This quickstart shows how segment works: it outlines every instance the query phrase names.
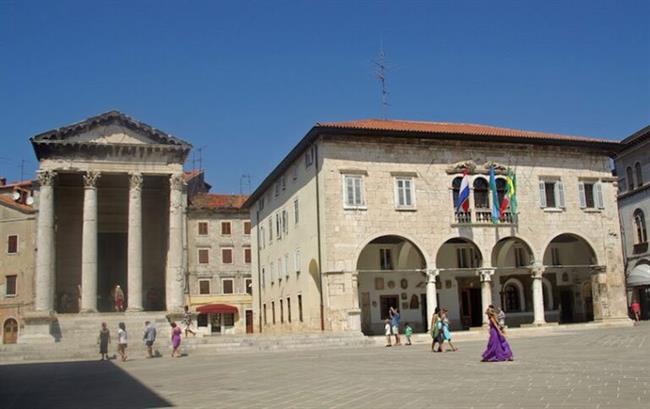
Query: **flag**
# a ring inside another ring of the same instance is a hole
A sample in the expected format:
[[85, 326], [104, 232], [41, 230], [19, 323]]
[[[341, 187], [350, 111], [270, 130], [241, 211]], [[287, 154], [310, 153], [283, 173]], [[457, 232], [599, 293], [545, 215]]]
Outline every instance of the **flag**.
[[490, 166], [489, 173], [489, 182], [490, 188], [492, 195], [492, 201], [491, 218], [493, 223], [498, 223], [500, 214], [499, 211], [498, 195], [496, 185], [495, 171], [494, 166]]
[[514, 181], [514, 175], [509, 169], [506, 178], [506, 191], [502, 201], [501, 202], [499, 211], [500, 215], [500, 219], [503, 220], [506, 212], [509, 206], [512, 206], [513, 200], [516, 201]]
[[468, 212], [469, 208], [469, 196], [470, 192], [469, 185], [469, 179], [468, 175], [467, 170], [465, 170], [463, 176], [459, 190], [459, 194], [455, 206], [457, 213], [461, 211]]

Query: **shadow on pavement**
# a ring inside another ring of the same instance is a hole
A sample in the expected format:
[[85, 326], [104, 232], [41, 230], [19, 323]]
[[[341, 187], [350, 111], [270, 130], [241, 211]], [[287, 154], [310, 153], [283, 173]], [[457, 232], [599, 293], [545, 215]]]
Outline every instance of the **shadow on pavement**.
[[13, 365], [0, 365], [0, 406], [5, 409], [22, 408], [111, 408], [130, 409], [172, 407], [171, 403], [161, 397], [116, 365], [107, 361], [83, 361], [77, 362], [19, 364]]

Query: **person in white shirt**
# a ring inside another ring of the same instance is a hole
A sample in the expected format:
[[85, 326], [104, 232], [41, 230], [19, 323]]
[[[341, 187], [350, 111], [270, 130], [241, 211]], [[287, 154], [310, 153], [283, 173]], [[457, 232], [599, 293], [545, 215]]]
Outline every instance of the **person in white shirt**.
[[120, 322], [118, 325], [119, 329], [118, 330], [118, 352], [120, 355], [122, 362], [127, 360], [126, 350], [128, 342], [128, 338], [127, 333], [124, 322]]

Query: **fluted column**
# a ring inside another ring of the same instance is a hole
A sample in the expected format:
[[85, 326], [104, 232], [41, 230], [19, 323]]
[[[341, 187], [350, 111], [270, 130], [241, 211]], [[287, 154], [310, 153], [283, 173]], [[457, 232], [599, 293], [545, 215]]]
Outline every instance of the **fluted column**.
[[97, 202], [97, 190], [96, 185], [100, 176], [100, 172], [89, 171], [83, 176], [84, 188], [83, 219], [82, 230], [82, 258], [81, 273], [82, 289], [81, 312], [97, 312]]
[[184, 301], [183, 295], [184, 287], [184, 275], [182, 266], [183, 250], [183, 233], [182, 229], [183, 217], [183, 197], [182, 193], [183, 183], [182, 174], [173, 174], [170, 178], [170, 198], [169, 221], [169, 233], [167, 259], [166, 274], [166, 303], [167, 311], [172, 312], [182, 312]]
[[54, 221], [54, 207], [53, 186], [56, 175], [55, 171], [40, 171], [38, 177], [40, 186], [39, 195], [37, 226], [37, 243], [35, 286], [35, 311], [49, 312], [54, 310], [55, 266], [55, 244]]
[[140, 311], [143, 309], [142, 298], [143, 267], [142, 252], [142, 183], [143, 179], [141, 174], [130, 174], [129, 207], [128, 213], [129, 217], [128, 230], [128, 264], [127, 268], [128, 280], [128, 311]]
[[494, 274], [494, 270], [490, 269], [484, 269], [479, 271], [481, 286], [482, 313], [482, 322], [484, 326], [488, 325], [488, 320], [487, 316], [485, 312], [492, 303], [492, 286], [491, 288], [492, 275]]
[[534, 316], [533, 325], [543, 325], [546, 323], [544, 313], [544, 306], [543, 287], [542, 280], [544, 269], [542, 266], [536, 266], [531, 269], [532, 284], [533, 306], [533, 310]]
[[431, 269], [427, 271], [426, 295], [427, 303], [426, 307], [427, 315], [427, 321], [425, 324], [430, 331], [431, 329], [431, 319], [437, 306], [437, 301], [436, 280], [439, 274], [439, 269]]

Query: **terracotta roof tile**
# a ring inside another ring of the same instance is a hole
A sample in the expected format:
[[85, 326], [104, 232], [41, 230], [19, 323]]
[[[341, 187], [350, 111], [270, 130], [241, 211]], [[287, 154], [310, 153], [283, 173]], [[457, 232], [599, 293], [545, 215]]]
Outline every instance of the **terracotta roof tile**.
[[366, 119], [341, 122], [321, 122], [316, 124], [316, 127], [328, 127], [332, 128], [403, 132], [426, 133], [483, 136], [510, 137], [538, 139], [595, 142], [615, 142], [610, 140], [577, 136], [563, 135], [559, 134], [530, 131], [476, 124], [436, 122], [397, 120]]
[[192, 199], [191, 207], [197, 208], [208, 209], [238, 210], [242, 208], [242, 206], [249, 196], [245, 195], [220, 194], [199, 194]]

